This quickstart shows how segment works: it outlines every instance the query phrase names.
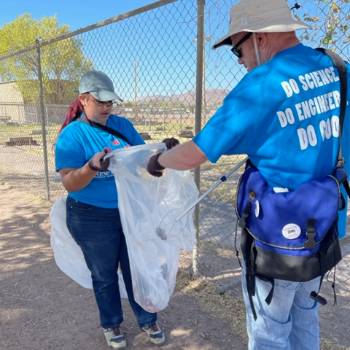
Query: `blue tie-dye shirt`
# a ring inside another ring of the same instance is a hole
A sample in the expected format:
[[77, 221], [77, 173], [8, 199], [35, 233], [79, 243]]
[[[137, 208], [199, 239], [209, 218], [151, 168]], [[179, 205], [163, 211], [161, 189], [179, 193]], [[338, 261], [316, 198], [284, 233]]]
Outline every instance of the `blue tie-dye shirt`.
[[[294, 189], [299, 185], [311, 179], [319, 179], [331, 173], [334, 168], [338, 152], [340, 86], [338, 72], [329, 57], [322, 53], [300, 44], [276, 54], [272, 59], [250, 71], [228, 95], [221, 106], [199, 134], [193, 140], [211, 162], [216, 162], [221, 155], [246, 154], [271, 186]], [[349, 174], [349, 158], [350, 140], [349, 136], [350, 112], [349, 104], [343, 130], [342, 146], [348, 173]], [[343, 210], [340, 228], [344, 234], [346, 210]], [[348, 88], [348, 101], [350, 93]], [[350, 74], [348, 67], [348, 79]]]

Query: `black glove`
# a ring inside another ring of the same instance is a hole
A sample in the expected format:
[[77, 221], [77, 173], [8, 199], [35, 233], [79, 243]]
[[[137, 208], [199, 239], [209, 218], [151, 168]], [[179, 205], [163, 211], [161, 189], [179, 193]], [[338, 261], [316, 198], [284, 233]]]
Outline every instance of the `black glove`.
[[107, 171], [110, 162], [108, 157], [108, 159], [100, 159], [98, 167], [94, 165], [94, 163], [92, 159], [88, 162], [88, 165], [91, 170], [102, 172]]
[[[103, 172], [103, 171], [107, 171], [110, 163], [110, 158], [104, 159], [104, 155], [102, 158], [98, 159], [96, 159], [97, 155], [93, 156], [88, 163], [88, 165], [91, 170]], [[111, 151], [107, 148], [103, 150], [104, 154], [105, 155]], [[97, 156], [100, 157], [100, 156], [101, 155]]]
[[105, 159], [102, 158], [100, 161], [100, 168], [101, 170], [99, 171], [107, 171], [110, 163], [110, 159], [109, 158]]
[[147, 171], [152, 175], [156, 177], [161, 177], [163, 174], [163, 170], [165, 169], [159, 162], [158, 160], [159, 156], [163, 153], [158, 153], [150, 157], [150, 158], [147, 165]]
[[180, 143], [178, 139], [171, 137], [173, 138], [165, 138], [162, 142], [166, 144], [167, 150], [168, 150], [174, 147]]

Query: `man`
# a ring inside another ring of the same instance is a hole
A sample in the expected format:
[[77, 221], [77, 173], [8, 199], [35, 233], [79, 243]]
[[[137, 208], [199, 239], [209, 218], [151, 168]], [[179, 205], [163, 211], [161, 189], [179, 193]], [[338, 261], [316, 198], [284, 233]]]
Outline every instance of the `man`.
[[[335, 166], [338, 149], [339, 105], [340, 96], [339, 76], [329, 57], [322, 53], [300, 44], [294, 30], [308, 28], [305, 24], [293, 18], [285, 0], [241, 0], [231, 9], [229, 33], [215, 44], [214, 48], [232, 44], [232, 52], [248, 72], [240, 82], [226, 97], [222, 105], [198, 135], [192, 140], [162, 154], [151, 157], [148, 164], [149, 173], [160, 177], [164, 168], [183, 170], [194, 168], [208, 160], [214, 163], [223, 155], [246, 154], [271, 187], [286, 188], [292, 190], [306, 181], [322, 178], [331, 173]], [[305, 282], [294, 282], [275, 279], [275, 288], [272, 300], [269, 305], [264, 301], [272, 286], [257, 277], [255, 295], [253, 299], [258, 317], [254, 321], [244, 278], [242, 284], [247, 313], [247, 330], [249, 338], [249, 349], [307, 349], [314, 350], [319, 348], [319, 322], [318, 305], [310, 296], [311, 291], [318, 290], [320, 278]], [[349, 106], [348, 117], [345, 121], [342, 140], [345, 159], [349, 160]]]

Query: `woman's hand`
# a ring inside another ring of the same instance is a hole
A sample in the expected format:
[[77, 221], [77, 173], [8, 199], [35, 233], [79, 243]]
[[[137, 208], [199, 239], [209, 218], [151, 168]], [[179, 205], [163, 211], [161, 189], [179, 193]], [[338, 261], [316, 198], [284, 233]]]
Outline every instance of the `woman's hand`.
[[101, 152], [96, 153], [90, 160], [89, 159], [88, 165], [91, 170], [96, 171], [100, 171], [102, 172], [107, 170], [109, 166], [110, 160], [109, 162], [109, 157], [108, 159], [104, 159], [105, 155], [110, 152], [111, 152], [111, 149], [110, 148], [106, 148]]
[[68, 192], [73, 192], [78, 191], [87, 186], [96, 175], [97, 171], [107, 171], [109, 164], [109, 159], [103, 160], [104, 156], [112, 150], [108, 148], [106, 148], [101, 152], [96, 153], [85, 165], [80, 168], [76, 169], [61, 169], [59, 172], [61, 176], [62, 183]]

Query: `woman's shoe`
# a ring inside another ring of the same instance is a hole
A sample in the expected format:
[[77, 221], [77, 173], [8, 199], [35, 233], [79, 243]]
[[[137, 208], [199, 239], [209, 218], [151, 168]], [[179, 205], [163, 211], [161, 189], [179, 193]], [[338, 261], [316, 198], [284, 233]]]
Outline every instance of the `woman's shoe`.
[[155, 324], [147, 325], [141, 328], [147, 335], [151, 343], [158, 345], [160, 345], [164, 343], [165, 341], [165, 334], [163, 330], [161, 330], [161, 329], [157, 323], [153, 323]]
[[113, 328], [109, 328], [103, 329], [104, 334], [108, 345], [113, 348], [116, 349], [121, 349], [126, 348], [127, 344], [126, 342], [126, 338], [124, 334], [122, 334], [119, 327], [115, 327]]

